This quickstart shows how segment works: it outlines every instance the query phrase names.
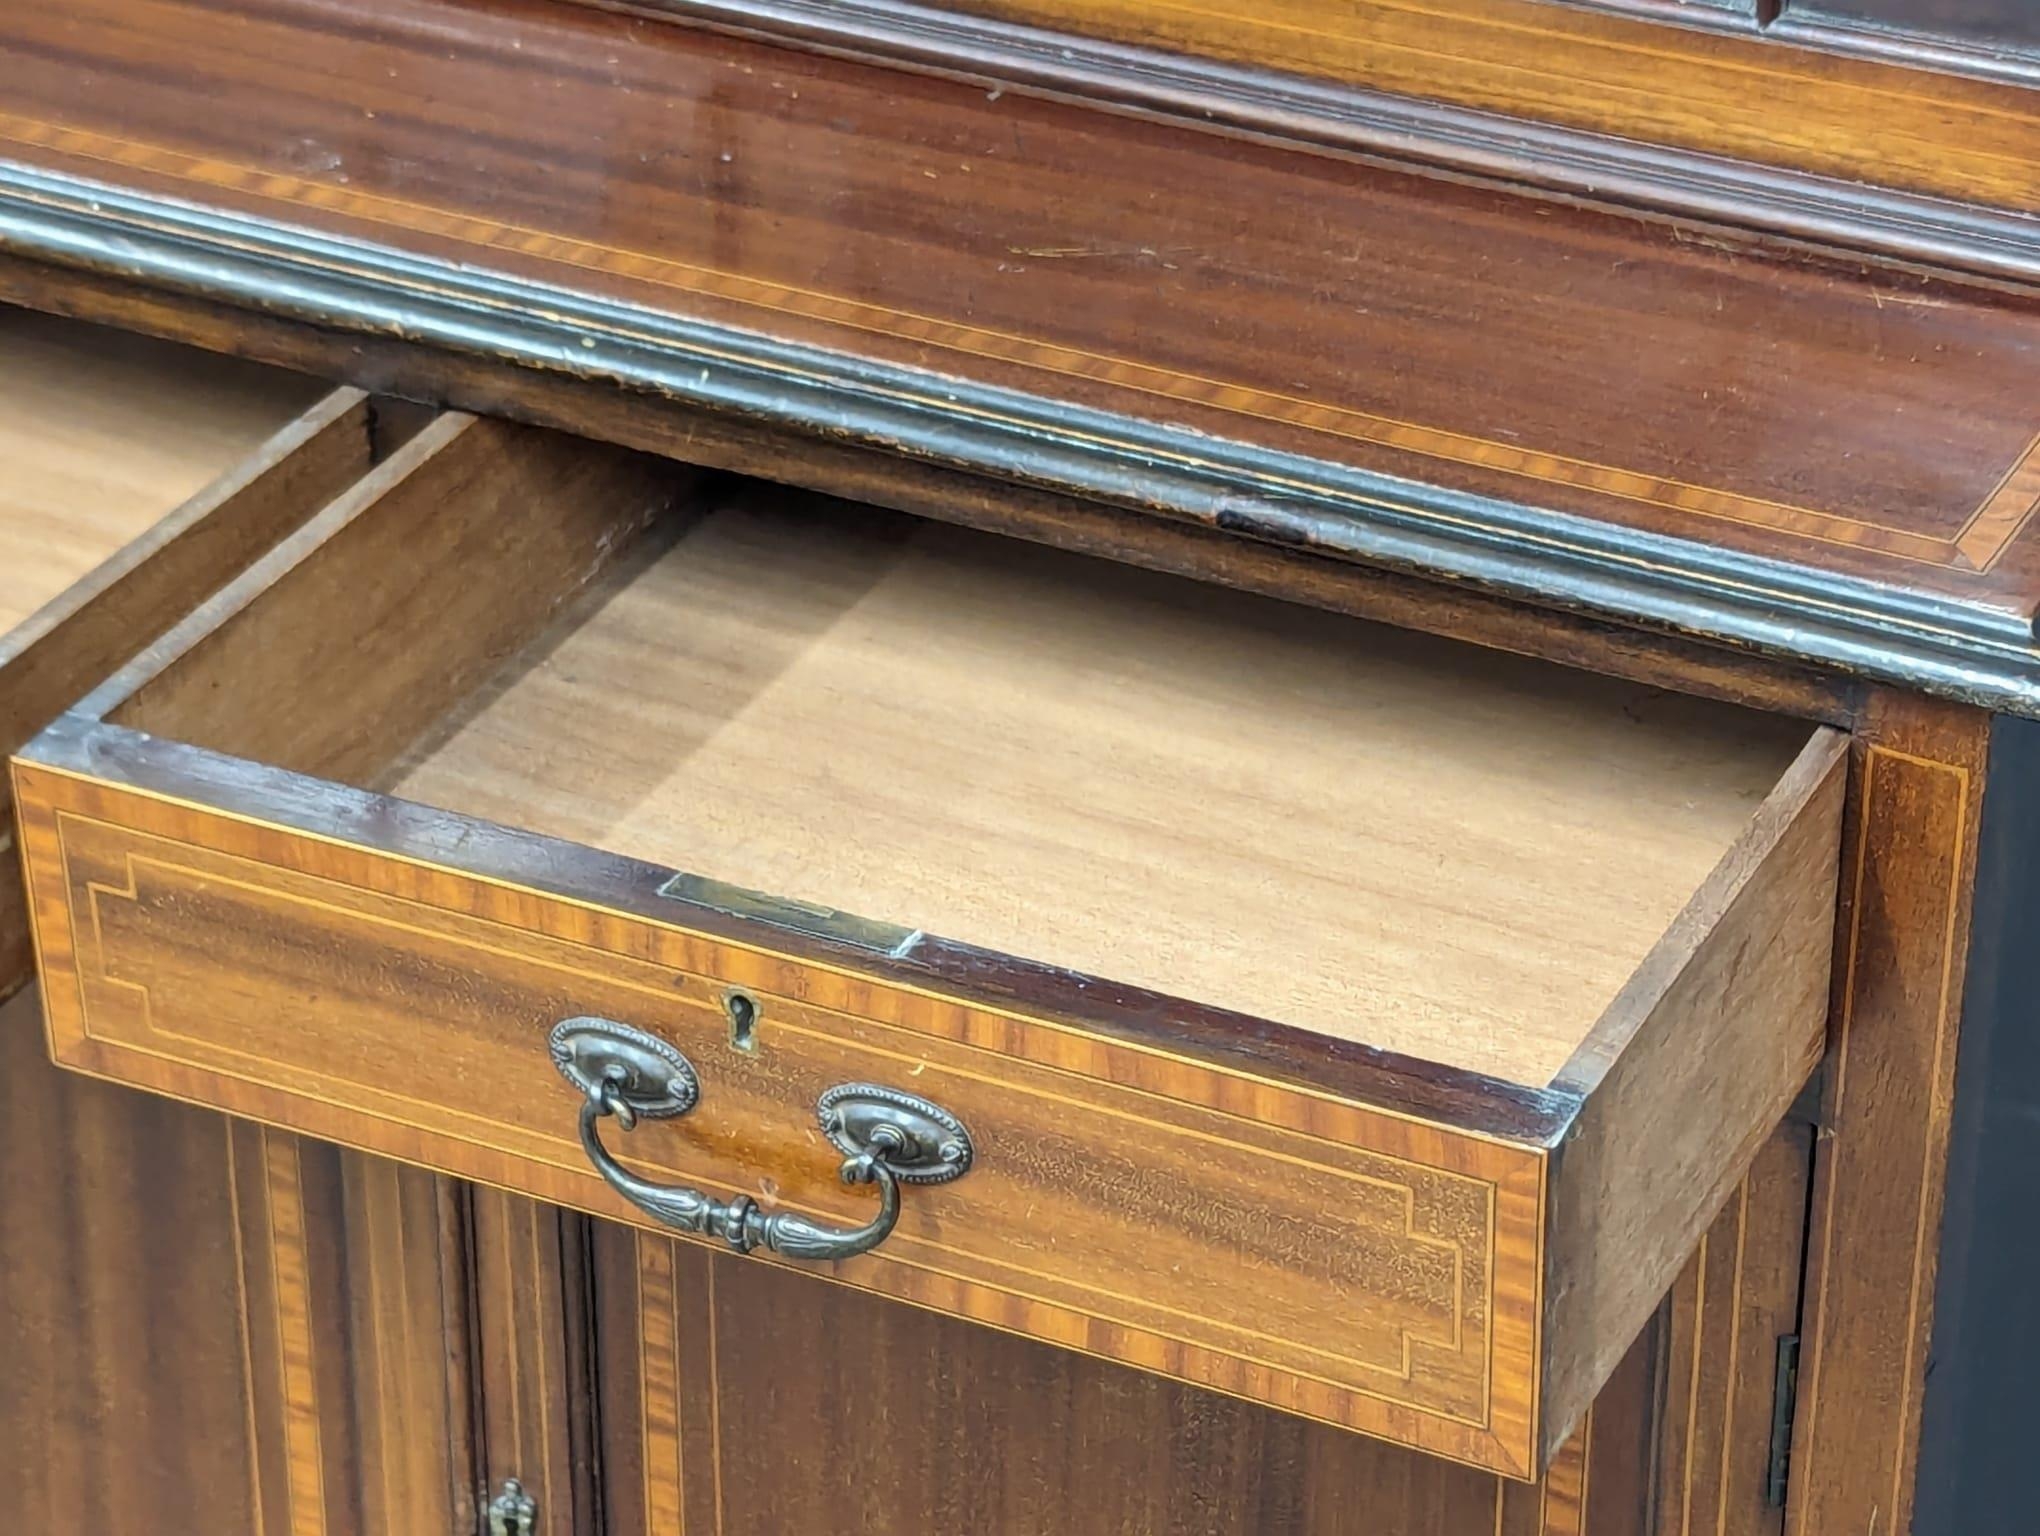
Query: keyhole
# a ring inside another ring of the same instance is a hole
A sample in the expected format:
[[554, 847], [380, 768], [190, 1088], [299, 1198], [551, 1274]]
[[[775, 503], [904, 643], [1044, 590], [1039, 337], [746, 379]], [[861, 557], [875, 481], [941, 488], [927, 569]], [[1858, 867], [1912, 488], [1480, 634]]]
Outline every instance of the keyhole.
[[757, 1049], [756, 1028], [760, 1007], [753, 997], [741, 991], [732, 991], [725, 994], [724, 1003], [730, 1023], [730, 1038], [732, 1046], [739, 1051], [752, 1052]]

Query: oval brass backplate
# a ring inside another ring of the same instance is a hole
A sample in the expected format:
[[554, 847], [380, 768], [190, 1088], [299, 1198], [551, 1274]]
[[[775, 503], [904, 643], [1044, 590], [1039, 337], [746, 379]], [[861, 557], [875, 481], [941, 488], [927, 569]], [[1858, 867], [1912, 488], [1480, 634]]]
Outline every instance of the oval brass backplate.
[[851, 1158], [867, 1152], [879, 1127], [887, 1126], [901, 1134], [905, 1144], [886, 1153], [885, 1160], [900, 1183], [939, 1184], [961, 1177], [970, 1167], [976, 1150], [969, 1132], [955, 1116], [928, 1100], [894, 1089], [867, 1083], [847, 1083], [826, 1089], [816, 1102], [820, 1124], [831, 1144]]
[[609, 1019], [587, 1016], [562, 1019], [550, 1032], [551, 1057], [561, 1074], [585, 1095], [591, 1095], [606, 1078], [617, 1082], [619, 1094], [639, 1118], [655, 1119], [685, 1115], [699, 1100], [699, 1080], [693, 1065], [675, 1047], [654, 1036]]

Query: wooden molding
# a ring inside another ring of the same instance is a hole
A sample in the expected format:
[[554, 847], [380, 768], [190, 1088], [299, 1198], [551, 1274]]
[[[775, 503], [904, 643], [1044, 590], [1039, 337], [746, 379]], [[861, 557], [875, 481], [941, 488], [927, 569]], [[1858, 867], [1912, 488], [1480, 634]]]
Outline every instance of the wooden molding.
[[[1153, 113], [1221, 131], [1273, 136], [1683, 218], [2025, 281], [2040, 277], [2040, 228], [2032, 195], [1986, 175], [1970, 181], [1925, 154], [1909, 184], [1872, 145], [1890, 125], [1875, 118], [1878, 97], [1917, 108], [1926, 139], [1948, 132], [1965, 107], [1988, 101], [2016, 111], [2019, 88], [2040, 78], [2029, 64], [1985, 51], [1834, 24], [1774, 23], [1760, 44], [1749, 12], [1727, 6], [1681, 5], [1671, 27], [1662, 0], [1585, 0], [1606, 19], [1501, 0], [1452, 0], [1435, 8], [1426, 49], [1364, 48], [1402, 8], [1367, 0], [1320, 24], [1322, 48], [1299, 46], [1297, 18], [1251, 6], [1086, 5], [1065, 0], [1001, 0], [962, 7], [885, 0], [581, 0], [601, 8], [780, 38], [809, 47]], [[1814, 132], [1800, 137], [1786, 111], [1706, 113], [1692, 110], [1685, 91], [1640, 88], [1654, 67], [1669, 67], [1731, 101], [1745, 76], [1781, 83]], [[1967, 72], [1988, 85], [1937, 78], [1936, 70]], [[1735, 119], [1762, 126], [1761, 136], [1736, 138]], [[1861, 57], [1837, 66], [1836, 51]]]
[[1846, 17], [1807, 11], [1805, 7], [1789, 3], [1771, 27], [1771, 35], [1781, 41], [1893, 62], [1904, 66], [1966, 74], [2029, 88], [2040, 85], [2040, 54], [2013, 48], [1993, 47], [1973, 38], [1852, 20]]
[[463, 357], [605, 382], [770, 429], [828, 433], [1001, 480], [1216, 528], [1231, 535], [1673, 632], [1691, 634], [1879, 681], [2023, 713], [2040, 713], [2040, 652], [2028, 619], [1991, 604], [1896, 590], [1874, 580], [1369, 473], [1318, 459], [1154, 427], [1117, 414], [878, 365], [403, 254], [0, 163], [0, 243], [18, 254], [162, 286], [193, 297], [285, 313], [316, 326], [394, 336]]
[[[0, 258], [0, 298], [60, 314], [243, 354], [323, 376], [372, 379], [407, 400], [440, 400], [452, 409], [555, 429], [697, 465], [828, 494], [838, 499], [1063, 548], [1310, 606], [1810, 721], [1848, 727], [1855, 718], [1863, 684], [1801, 663], [1686, 636], [1618, 626], [1595, 616], [1517, 603], [1472, 589], [1388, 571], [934, 464], [880, 448], [825, 442], [582, 379], [547, 374], [502, 360], [465, 359], [401, 338], [352, 335], [80, 271]], [[400, 402], [378, 399], [378, 421], [387, 419]]]

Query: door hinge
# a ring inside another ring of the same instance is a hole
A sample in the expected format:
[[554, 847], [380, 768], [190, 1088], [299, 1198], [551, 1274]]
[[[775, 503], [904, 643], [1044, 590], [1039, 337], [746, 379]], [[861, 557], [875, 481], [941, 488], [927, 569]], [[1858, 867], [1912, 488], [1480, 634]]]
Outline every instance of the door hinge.
[[535, 1536], [537, 1521], [537, 1504], [516, 1479], [505, 1480], [500, 1491], [487, 1507], [488, 1536]]
[[1778, 1338], [1775, 1359], [1774, 1392], [1766, 1482], [1767, 1507], [1781, 1510], [1786, 1504], [1790, 1472], [1791, 1444], [1796, 1413], [1800, 1340], [1799, 1335], [1785, 1335]]

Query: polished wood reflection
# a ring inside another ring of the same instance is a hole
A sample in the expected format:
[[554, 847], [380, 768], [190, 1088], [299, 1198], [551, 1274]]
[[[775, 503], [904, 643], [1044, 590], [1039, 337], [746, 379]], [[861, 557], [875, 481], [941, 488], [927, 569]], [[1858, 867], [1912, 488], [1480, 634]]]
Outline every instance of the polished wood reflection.
[[1588, 211], [812, 55], [577, 6], [396, 0], [358, 18], [307, 0], [85, 0], [58, 13], [27, 9], [0, 18], [0, 146], [16, 158], [635, 303], [689, 322], [712, 322], [1357, 466], [2033, 612], [2040, 575], [2029, 519], [2040, 498], [2040, 316], [2021, 301], [1912, 274], [1856, 271]]

